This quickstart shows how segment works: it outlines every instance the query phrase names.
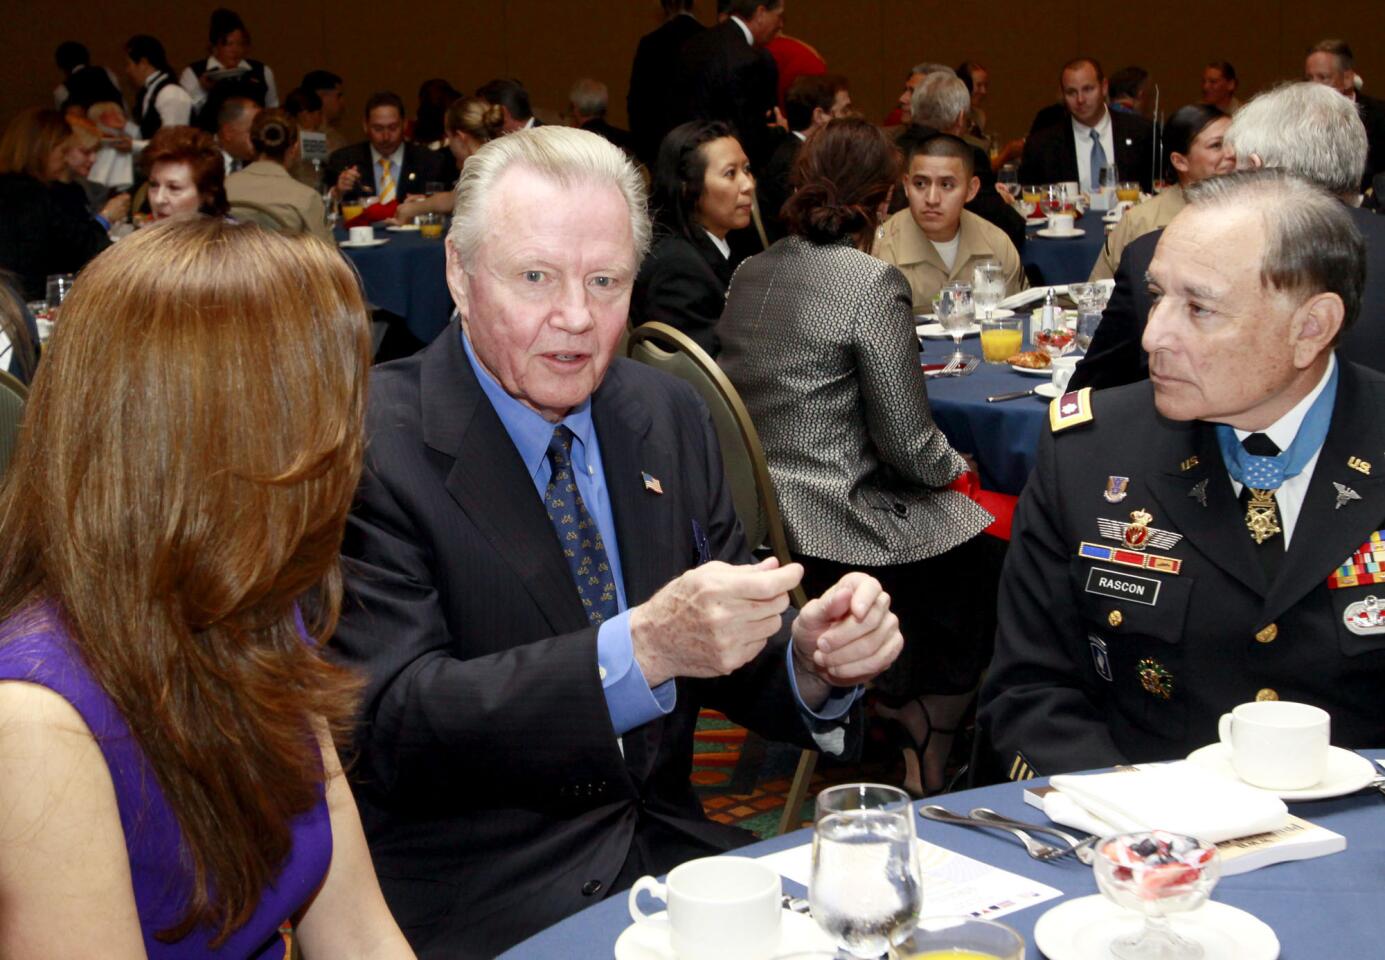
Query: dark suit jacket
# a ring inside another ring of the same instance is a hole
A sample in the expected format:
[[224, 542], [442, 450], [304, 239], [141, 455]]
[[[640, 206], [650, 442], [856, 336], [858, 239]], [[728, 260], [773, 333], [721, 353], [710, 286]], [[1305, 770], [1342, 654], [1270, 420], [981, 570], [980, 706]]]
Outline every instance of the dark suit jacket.
[[[1331, 427], [1316, 464], [1282, 567], [1268, 583], [1225, 467], [1212, 424], [1174, 422], [1158, 417], [1147, 382], [1092, 395], [1093, 421], [1041, 438], [1035, 471], [1019, 502], [1001, 584], [996, 650], [978, 710], [1006, 770], [1016, 769], [1017, 754], [1036, 775], [1178, 758], [1217, 739], [1217, 716], [1269, 688], [1283, 700], [1317, 704], [1332, 713], [1332, 743], [1351, 749], [1385, 740], [1380, 691], [1385, 681], [1385, 635], [1357, 636], [1344, 625], [1345, 608], [1381, 587], [1366, 585], [1329, 590], [1327, 578], [1385, 523], [1385, 474], [1364, 475], [1349, 466], [1350, 458], [1385, 449], [1385, 376], [1347, 362], [1339, 352], [1340, 374]], [[1182, 535], [1176, 545], [1157, 553], [1183, 561], [1177, 575], [1079, 558], [1081, 541], [1120, 546], [1099, 534], [1099, 518], [1123, 523], [1136, 508], [1153, 514], [1152, 527]], [[1130, 478], [1124, 502], [1114, 506], [1103, 498], [1110, 474]], [[1349, 487], [1361, 497], [1340, 507], [1334, 482]]]
[[777, 143], [761, 172], [757, 174], [756, 187], [757, 198], [764, 227], [771, 243], [786, 235], [787, 229], [779, 216], [783, 205], [793, 191], [790, 178], [794, 164], [804, 143], [792, 133], [779, 138]]
[[581, 129], [594, 133], [602, 137], [628, 154], [633, 155], [634, 143], [630, 132], [614, 126], [602, 118], [595, 118], [587, 121], [582, 125]]
[[693, 239], [677, 236], [666, 236], [657, 241], [641, 265], [632, 294], [630, 313], [632, 325], [653, 321], [664, 322], [686, 333], [714, 358], [721, 346], [714, 327], [724, 311], [726, 293], [733, 270], [731, 262], [724, 258], [707, 237], [699, 231]]
[[1032, 121], [1028, 136], [1032, 136], [1039, 131], [1055, 125], [1067, 119], [1069, 115], [1065, 103], [1061, 101], [1039, 108]]
[[1366, 129], [1368, 142], [1368, 153], [1362, 184], [1363, 192], [1371, 186], [1376, 175], [1385, 171], [1385, 101], [1357, 93], [1356, 99], [1359, 114]]
[[37, 179], [22, 173], [0, 173], [0, 253], [0, 269], [14, 273], [25, 301], [41, 300], [46, 296], [46, 277], [51, 274], [76, 273], [111, 243], [107, 233], [89, 213], [64, 201]]
[[683, 113], [686, 97], [678, 83], [680, 51], [685, 41], [707, 30], [694, 16], [678, 14], [640, 39], [632, 66], [627, 101], [628, 116], [637, 157], [652, 171], [656, 165], [658, 149], [663, 138], [678, 122]]
[[[1151, 304], [1144, 278], [1162, 230], [1141, 236], [1125, 248], [1115, 276], [1115, 288], [1087, 354], [1074, 371], [1069, 389], [1090, 386], [1097, 389], [1134, 382], [1148, 377], [1148, 359], [1140, 344]], [[1360, 311], [1354, 323], [1342, 336], [1337, 349], [1341, 357], [1385, 373], [1385, 217], [1354, 207], [1346, 208], [1366, 241], [1367, 273]]]
[[[448, 151], [432, 151], [421, 145], [405, 142], [402, 170], [396, 173], [396, 198], [401, 201], [409, 194], [423, 194], [427, 182], [445, 182], [447, 164], [441, 154]], [[380, 187], [375, 181], [375, 169], [368, 140], [335, 150], [328, 158], [323, 181], [330, 185], [335, 184], [342, 171], [353, 165], [360, 170], [362, 184], [370, 187], [372, 192], [378, 196]]]
[[[1071, 123], [1066, 121], [1033, 132], [1026, 142], [1018, 174], [1023, 184], [1045, 184], [1079, 180], [1078, 163]], [[1114, 159], [1122, 179], [1138, 180], [1146, 192], [1152, 190], [1150, 124], [1142, 118], [1118, 111], [1110, 111], [1112, 126], [1112, 135], [1115, 151]]]
[[[1026, 239], [1026, 223], [1024, 218], [1006, 203], [996, 190], [997, 177], [991, 166], [987, 151], [973, 145], [973, 158], [974, 174], [981, 183], [977, 194], [964, 208], [1003, 230], [1018, 251], [1023, 251]], [[912, 145], [937, 135], [939, 131], [929, 126], [918, 124], [910, 124], [899, 132], [896, 142], [903, 156], [907, 158]], [[896, 189], [892, 195], [890, 209], [892, 213], [907, 206], [909, 201], [903, 189]]]
[[777, 67], [771, 55], [762, 48], [749, 46], [739, 25], [729, 19], [718, 26], [694, 35], [681, 49], [678, 84], [685, 97], [685, 107], [679, 122], [692, 119], [721, 120], [732, 125], [753, 164], [763, 164], [772, 148], [767, 127], [767, 114], [777, 103]]
[[[715, 706], [772, 738], [812, 744], [788, 683], [784, 630], [750, 663], [726, 679], [678, 681], [674, 712], [626, 733], [619, 749], [596, 668], [596, 628], [589, 625], [541, 497], [465, 357], [454, 324], [422, 352], [373, 370], [366, 424], [368, 447], [358, 497], [343, 543], [348, 591], [332, 650], [367, 677], [352, 785], [388, 905], [421, 957], [486, 958], [608, 894], [629, 857], [641, 872], [660, 874], [687, 857], [723, 851], [750, 839], [743, 832], [706, 821], [690, 783], [693, 729], [700, 706]], [[617, 358], [592, 400], [629, 602], [633, 607], [699, 561], [694, 529], [704, 530], [711, 558], [740, 563], [748, 557], [708, 413], [690, 386], [638, 364]], [[642, 471], [662, 480], [661, 496], [644, 488]]]

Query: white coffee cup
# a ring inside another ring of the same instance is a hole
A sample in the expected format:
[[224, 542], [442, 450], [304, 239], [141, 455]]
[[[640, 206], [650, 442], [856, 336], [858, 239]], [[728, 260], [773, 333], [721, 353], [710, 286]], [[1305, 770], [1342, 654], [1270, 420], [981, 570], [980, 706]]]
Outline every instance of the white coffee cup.
[[349, 241], [353, 244], [368, 243], [374, 241], [374, 229], [370, 226], [354, 226], [349, 228]]
[[[673, 869], [664, 884], [651, 876], [640, 877], [629, 892], [628, 909], [635, 923], [668, 923], [673, 953], [679, 960], [765, 960], [777, 954], [780, 941], [781, 881], [777, 871], [749, 858], [725, 856], [691, 860]], [[636, 902], [641, 891], [667, 903], [667, 920], [643, 912]]]
[[1072, 376], [1076, 366], [1081, 358], [1073, 356], [1060, 356], [1051, 360], [1051, 375], [1052, 383], [1060, 393], [1065, 390]]
[[1273, 790], [1301, 789], [1315, 785], [1324, 779], [1330, 742], [1330, 715], [1320, 708], [1307, 704], [1284, 701], [1258, 701], [1241, 704], [1219, 718], [1219, 740], [1229, 748], [1233, 767], [1241, 779], [1255, 786]]
[[1073, 214], [1066, 212], [1060, 212], [1058, 213], [1050, 214], [1047, 219], [1047, 224], [1048, 230], [1057, 233], [1072, 233], [1075, 229], [1075, 224]]

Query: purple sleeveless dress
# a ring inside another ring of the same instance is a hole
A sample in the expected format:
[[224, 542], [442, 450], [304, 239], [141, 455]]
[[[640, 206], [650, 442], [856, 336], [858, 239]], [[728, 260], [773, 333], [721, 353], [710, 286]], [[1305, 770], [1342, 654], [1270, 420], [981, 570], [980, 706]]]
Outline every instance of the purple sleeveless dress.
[[217, 950], [208, 945], [214, 933], [202, 927], [172, 945], [155, 939], [155, 934], [174, 925], [182, 917], [191, 883], [191, 870], [182, 853], [182, 833], [162, 793], [152, 769], [117, 708], [91, 676], [50, 605], [30, 608], [0, 626], [0, 680], [21, 680], [47, 687], [65, 698], [79, 712], [100, 747], [112, 777], [130, 863], [133, 889], [146, 950], [151, 960], [179, 958], [283, 958], [286, 949], [277, 928], [303, 905], [325, 878], [332, 854], [332, 837], [325, 798], [291, 824], [292, 850], [279, 877], [262, 892], [255, 914]]

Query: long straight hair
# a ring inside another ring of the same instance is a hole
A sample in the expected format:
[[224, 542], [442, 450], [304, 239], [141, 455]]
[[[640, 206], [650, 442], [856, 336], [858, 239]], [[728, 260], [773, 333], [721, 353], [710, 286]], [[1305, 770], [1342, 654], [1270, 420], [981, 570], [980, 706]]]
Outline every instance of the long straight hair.
[[[343, 731], [360, 685], [353, 676], [323, 660], [316, 649], [333, 631], [342, 595], [338, 550], [361, 464], [363, 407], [369, 358], [368, 324], [357, 280], [335, 251], [309, 237], [286, 239], [258, 228], [198, 216], [142, 229], [93, 260], [78, 278], [36, 377], [17, 450], [0, 499], [0, 616], [13, 616], [36, 602], [53, 602], [86, 666], [120, 711], [147, 759], [182, 832], [188, 883], [185, 915], [159, 938], [171, 942], [207, 926], [218, 944], [252, 915], [264, 888], [279, 874], [291, 849], [291, 821], [321, 800], [324, 776], [315, 723]], [[300, 602], [312, 642], [298, 631]]]

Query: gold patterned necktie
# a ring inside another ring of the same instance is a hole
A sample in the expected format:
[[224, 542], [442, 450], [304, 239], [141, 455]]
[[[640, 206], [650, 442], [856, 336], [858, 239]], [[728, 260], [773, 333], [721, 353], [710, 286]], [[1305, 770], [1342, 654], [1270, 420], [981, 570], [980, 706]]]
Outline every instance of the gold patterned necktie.
[[380, 203], [388, 203], [395, 199], [396, 188], [391, 169], [391, 160], [387, 157], [381, 157], [382, 178], [380, 194]]

